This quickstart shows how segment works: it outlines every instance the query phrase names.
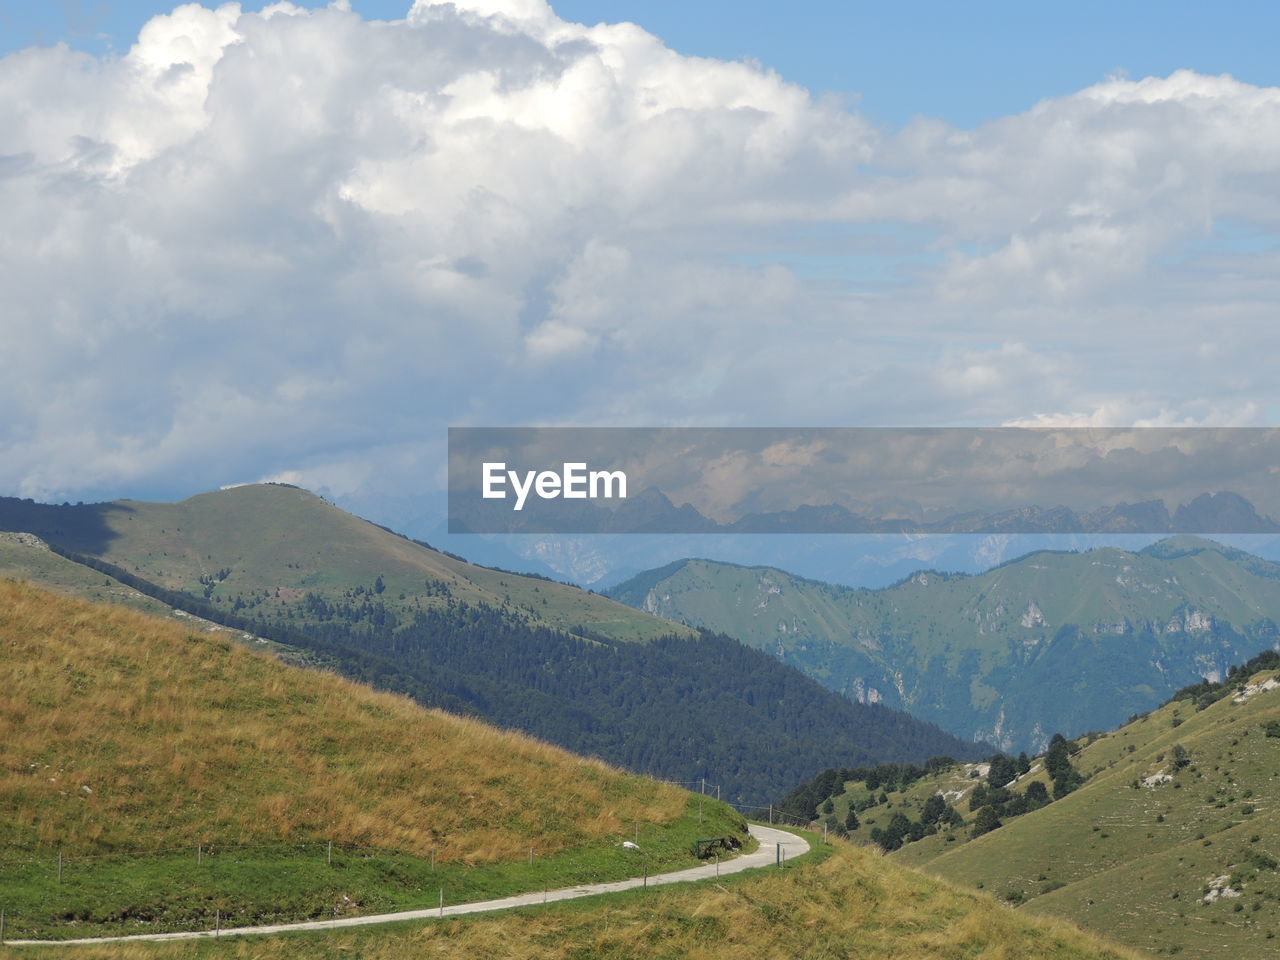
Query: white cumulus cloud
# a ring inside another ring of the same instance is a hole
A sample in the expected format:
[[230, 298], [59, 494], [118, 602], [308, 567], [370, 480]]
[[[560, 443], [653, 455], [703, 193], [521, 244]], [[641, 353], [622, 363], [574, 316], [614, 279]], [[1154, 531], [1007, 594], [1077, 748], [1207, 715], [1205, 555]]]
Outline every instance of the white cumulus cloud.
[[371, 22], [344, 8], [182, 6], [147, 23], [126, 55], [94, 57], [56, 45], [0, 58], [0, 404], [0, 485], [9, 492], [45, 496], [191, 491], [257, 475], [400, 495], [437, 482], [445, 425], [467, 423], [873, 424], [1043, 422], [1267, 422], [1277, 401], [1265, 350], [1280, 297], [1280, 91], [1183, 71], [1166, 78], [1114, 79], [968, 131], [925, 119], [888, 131], [834, 98], [818, 98], [763, 66], [680, 55], [638, 25], [567, 23], [543, 0], [418, 1], [400, 21]]

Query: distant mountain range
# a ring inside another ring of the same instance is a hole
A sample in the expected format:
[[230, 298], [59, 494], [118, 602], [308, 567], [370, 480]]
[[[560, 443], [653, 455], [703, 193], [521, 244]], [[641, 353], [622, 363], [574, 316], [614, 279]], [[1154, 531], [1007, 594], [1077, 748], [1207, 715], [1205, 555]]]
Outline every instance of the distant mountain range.
[[707, 517], [687, 502], [677, 507], [663, 491], [650, 487], [610, 508], [587, 501], [529, 500], [520, 512], [469, 497], [451, 505], [450, 532], [557, 533], [769, 534], [790, 533], [813, 534], [955, 534], [978, 533], [1070, 534], [1074, 533], [1147, 534], [1203, 533], [1230, 534], [1280, 533], [1280, 522], [1259, 513], [1248, 499], [1228, 491], [1203, 493], [1171, 509], [1161, 500], [1109, 505], [1088, 510], [1032, 505], [996, 511], [969, 511], [932, 519], [857, 511], [838, 504], [797, 506], [787, 510], [763, 513], [752, 512], [722, 523]]
[[1181, 686], [1204, 677], [1219, 678], [1227, 666], [1280, 643], [1280, 565], [1198, 537], [1167, 539], [1135, 553], [1107, 547], [1082, 553], [1037, 552], [974, 576], [919, 571], [892, 587], [876, 590], [847, 588], [796, 577], [781, 570], [698, 560], [679, 561], [634, 577], [609, 591], [614, 598], [647, 612], [736, 636], [854, 699], [903, 708], [956, 734], [995, 743], [1006, 749], [1042, 749], [1054, 731], [1069, 734], [1113, 727], [1131, 715], [1151, 708]]

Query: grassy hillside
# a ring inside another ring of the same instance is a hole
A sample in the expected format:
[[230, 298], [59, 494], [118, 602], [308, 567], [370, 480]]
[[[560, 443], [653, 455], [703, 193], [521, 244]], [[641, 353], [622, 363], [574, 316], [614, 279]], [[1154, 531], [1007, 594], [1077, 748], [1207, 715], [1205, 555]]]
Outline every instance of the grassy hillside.
[[648, 572], [610, 591], [617, 599], [653, 614], [728, 633], [795, 666], [826, 685], [852, 697], [902, 708], [960, 735], [990, 742], [1004, 749], [1042, 749], [1056, 730], [1067, 734], [1114, 727], [1131, 714], [1153, 707], [1176, 689], [1203, 676], [1220, 677], [1226, 668], [1280, 642], [1280, 566], [1198, 538], [1179, 536], [1138, 553], [1109, 548], [1082, 553], [1036, 553], [976, 576], [918, 573], [893, 587], [880, 590], [851, 589], [805, 580], [774, 569], [692, 560]]
[[93, 570], [51, 551], [44, 541], [30, 533], [0, 532], [0, 578], [29, 580], [62, 594], [99, 602], [119, 604], [160, 616], [168, 615], [171, 611], [165, 605], [130, 588], [115, 579]]
[[[1280, 676], [1272, 669], [1239, 671], [1226, 686], [1190, 688], [1175, 700], [1109, 734], [1094, 734], [1066, 746], [1071, 764], [1085, 779], [1074, 791], [1016, 816], [1002, 815], [1003, 823], [985, 833], [976, 828], [987, 800], [970, 802], [989, 780], [1006, 781], [986, 764], [957, 764], [930, 773], [883, 768], [872, 771], [828, 771], [787, 801], [809, 805], [819, 818], [842, 826], [851, 807], [859, 820], [850, 837], [867, 843], [896, 818], [923, 823], [928, 802], [957, 812], [937, 818], [938, 828], [892, 852], [892, 859], [992, 893], [1027, 910], [1061, 916], [1145, 950], [1195, 957], [1275, 957], [1280, 919]], [[1039, 757], [1009, 785], [1010, 796], [1028, 795], [1038, 783], [1055, 796], [1046, 771], [1047, 757]]]
[[1193, 701], [1179, 700], [1085, 746], [1076, 758], [1077, 767], [1093, 776], [1081, 789], [1058, 802], [928, 861], [929, 869], [1027, 903], [1027, 909], [1064, 916], [1142, 947], [1196, 957], [1220, 956], [1224, 944], [1238, 958], [1276, 956], [1280, 922], [1280, 807], [1280, 678], [1263, 671], [1234, 693], [1198, 711]]
[[260, 651], [272, 653], [286, 661], [304, 665], [312, 663], [314, 659], [307, 651], [291, 647], [239, 630], [232, 630], [210, 620], [176, 609], [102, 572], [88, 567], [54, 551], [41, 539], [31, 534], [0, 531], [0, 578], [29, 582], [65, 596], [96, 602], [119, 605], [180, 624], [186, 629], [222, 635], [251, 644]]
[[[332, 675], [291, 667], [222, 638], [200, 635], [124, 608], [88, 604], [7, 580], [0, 583], [0, 798], [0, 882], [10, 933], [184, 926], [218, 903], [225, 917], [294, 918], [421, 904], [441, 885], [449, 885], [451, 902], [559, 881], [630, 875], [635, 858], [618, 847], [622, 837], [641, 836], [653, 866], [691, 862], [692, 839], [739, 829], [740, 817], [712, 802], [701, 815], [687, 794], [510, 732], [423, 708]], [[57, 856], [66, 860], [66, 877], [57, 878]], [[332, 865], [325, 862], [330, 841], [338, 851]]]
[[0, 529], [34, 533], [73, 552], [105, 560], [160, 586], [200, 596], [227, 610], [247, 611], [264, 620], [286, 617], [301, 625], [314, 620], [303, 601], [309, 593], [333, 602], [373, 593], [387, 608], [402, 615], [455, 602], [490, 604], [528, 621], [570, 631], [581, 628], [619, 640], [643, 640], [668, 634], [689, 635], [690, 630], [569, 585], [477, 567], [402, 537], [341, 510], [305, 490], [278, 484], [255, 484], [199, 495], [175, 504], [132, 501], [61, 507], [0, 497]]
[[[663, 888], [493, 916], [284, 937], [142, 945], [111, 945], [68, 948], [63, 954], [76, 960], [185, 960], [212, 956], [280, 960], [361, 956], [375, 960], [419, 958], [537, 958], [543, 960], [650, 958], [733, 960], [746, 956], [783, 960], [833, 957], [879, 960], [908, 957], [919, 960], [1140, 960], [1140, 956], [1059, 922], [1021, 915], [986, 897], [892, 865], [877, 856], [841, 845], [824, 863], [726, 878], [722, 883]], [[0, 956], [26, 956], [18, 948], [0, 949]]]
[[296, 670], [216, 637], [194, 637], [174, 626], [123, 610], [63, 600], [33, 587], [0, 582], [0, 711], [11, 731], [3, 740], [1, 795], [10, 814], [0, 825], [0, 840], [7, 852], [61, 848], [68, 853], [228, 840], [318, 839], [423, 853], [438, 845], [443, 858], [499, 860], [534, 846], [549, 851], [615, 832], [630, 820], [660, 821], [680, 814], [683, 794], [575, 757], [554, 747], [372, 691], [332, 675]]

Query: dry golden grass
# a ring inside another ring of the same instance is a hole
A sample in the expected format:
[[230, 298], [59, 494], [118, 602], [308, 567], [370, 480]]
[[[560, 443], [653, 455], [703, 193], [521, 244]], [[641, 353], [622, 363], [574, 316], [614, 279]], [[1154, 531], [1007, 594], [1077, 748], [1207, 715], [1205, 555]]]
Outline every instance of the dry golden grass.
[[483, 862], [514, 858], [533, 845], [545, 854], [618, 831], [631, 821], [670, 823], [684, 810], [684, 794], [511, 732], [417, 706], [407, 699], [371, 690], [335, 676], [291, 667], [226, 640], [189, 634], [177, 626], [121, 608], [89, 604], [5, 580], [0, 585], [0, 839], [6, 853], [60, 849], [73, 854], [210, 844], [324, 841], [426, 854], [435, 846], [443, 859]]
[[672, 887], [625, 897], [474, 919], [431, 922], [412, 927], [354, 930], [325, 934], [236, 941], [66, 948], [65, 955], [76, 960], [193, 960], [213, 956], [251, 960], [282, 960], [360, 957], [369, 960], [404, 960], [426, 958], [538, 958], [542, 960], [582, 960], [586, 958], [697, 958], [701, 960], [793, 960], [797, 958], [858, 960], [1138, 960], [1144, 955], [1107, 943], [1060, 922], [1025, 916], [986, 897], [900, 867], [869, 851], [845, 846], [819, 866], [765, 871], [718, 886]]

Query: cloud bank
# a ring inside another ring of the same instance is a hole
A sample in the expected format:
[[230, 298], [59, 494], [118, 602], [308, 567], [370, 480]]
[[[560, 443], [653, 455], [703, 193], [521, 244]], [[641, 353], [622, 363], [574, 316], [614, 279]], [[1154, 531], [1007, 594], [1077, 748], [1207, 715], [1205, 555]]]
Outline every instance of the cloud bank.
[[339, 5], [311, 12], [280, 2], [257, 13], [189, 4], [148, 22], [126, 56], [97, 58], [62, 47], [31, 48], [0, 59], [0, 404], [0, 489], [25, 496], [169, 495], [280, 475], [342, 495], [407, 495], [440, 485], [447, 424], [968, 425], [1007, 423], [1251, 424], [1275, 421], [1278, 396], [1269, 362], [1280, 285], [1280, 90], [1182, 71], [1165, 78], [1114, 79], [969, 131], [925, 119], [891, 130], [833, 98], [818, 98], [761, 65], [682, 56], [636, 25], [566, 23], [542, 0], [419, 0], [401, 21], [369, 22]]

